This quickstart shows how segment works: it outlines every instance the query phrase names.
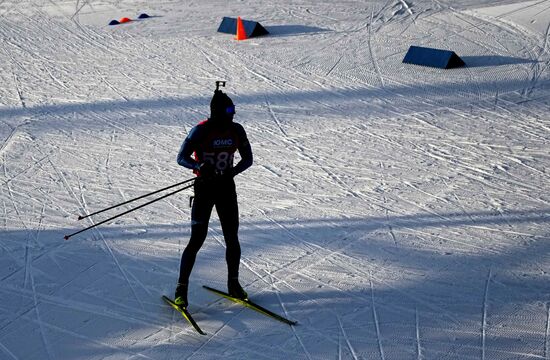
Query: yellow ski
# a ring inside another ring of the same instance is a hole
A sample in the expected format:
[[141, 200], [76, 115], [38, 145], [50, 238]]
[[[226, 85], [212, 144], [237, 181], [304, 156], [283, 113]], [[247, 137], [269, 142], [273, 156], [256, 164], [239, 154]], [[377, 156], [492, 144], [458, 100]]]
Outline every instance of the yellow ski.
[[171, 306], [181, 314], [193, 327], [198, 333], [202, 335], [206, 335], [198, 325], [193, 318], [186, 308], [181, 307], [177, 305], [174, 301], [167, 297], [167, 296], [163, 295], [162, 298], [165, 302]]
[[283, 317], [253, 302], [249, 299], [241, 299], [233, 297], [227, 293], [207, 286], [203, 285], [204, 288], [212, 292], [229, 300], [242, 305], [258, 312], [274, 319], [280, 321], [289, 325], [296, 325], [297, 321], [290, 320]]

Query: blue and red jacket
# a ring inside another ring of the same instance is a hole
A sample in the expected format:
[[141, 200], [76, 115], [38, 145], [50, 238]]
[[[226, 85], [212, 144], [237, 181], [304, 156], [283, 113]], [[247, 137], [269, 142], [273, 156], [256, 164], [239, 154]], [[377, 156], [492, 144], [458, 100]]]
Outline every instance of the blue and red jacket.
[[[185, 167], [193, 170], [198, 175], [198, 170], [201, 164], [205, 162], [211, 163], [219, 174], [223, 174], [230, 171], [234, 176], [245, 170], [252, 165], [253, 159], [251, 147], [244, 129], [240, 124], [232, 122], [223, 126], [209, 119], [201, 122], [191, 130], [181, 146], [177, 159], [178, 164]], [[237, 165], [233, 167], [234, 154], [238, 149], [241, 159]]]

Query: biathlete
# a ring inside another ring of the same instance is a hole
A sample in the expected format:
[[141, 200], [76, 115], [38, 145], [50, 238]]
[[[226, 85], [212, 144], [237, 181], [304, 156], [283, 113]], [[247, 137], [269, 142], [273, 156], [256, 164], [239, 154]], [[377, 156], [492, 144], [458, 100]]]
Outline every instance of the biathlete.
[[[228, 273], [227, 287], [230, 295], [244, 300], [248, 296], [239, 283], [239, 270], [241, 250], [238, 238], [239, 216], [236, 189], [233, 177], [249, 168], [253, 162], [252, 150], [244, 128], [233, 120], [235, 113], [235, 106], [232, 100], [219, 89], [219, 85], [225, 86], [225, 82], [216, 82], [216, 88], [210, 104], [211, 116], [206, 120], [201, 122], [191, 130], [181, 146], [177, 158], [178, 164], [192, 170], [198, 176], [194, 183], [194, 198], [191, 214], [191, 237], [181, 257], [180, 272], [175, 294], [175, 303], [185, 308], [189, 305], [187, 296], [189, 279], [196, 257], [206, 238], [212, 209], [216, 207], [226, 245], [226, 258]], [[242, 160], [233, 166], [234, 155], [237, 150]]]

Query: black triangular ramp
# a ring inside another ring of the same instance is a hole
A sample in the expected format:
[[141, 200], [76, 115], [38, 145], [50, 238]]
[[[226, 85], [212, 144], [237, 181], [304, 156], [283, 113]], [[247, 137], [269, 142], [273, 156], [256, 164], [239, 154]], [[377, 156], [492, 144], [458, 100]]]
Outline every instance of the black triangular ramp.
[[[270, 33], [258, 22], [247, 20], [242, 19], [243, 24], [247, 37], [253, 37], [266, 35]], [[237, 22], [237, 18], [224, 17], [217, 31], [223, 33], [231, 34], [236, 35]]]
[[447, 65], [447, 69], [452, 68], [462, 67], [465, 66], [465, 62], [455, 53], [453, 51], [453, 53], [451, 56]]
[[410, 46], [410, 47], [402, 63], [406, 63], [424, 66], [446, 69], [461, 67], [465, 65], [464, 61], [454, 52], [449, 50], [445, 50], [416, 46]]

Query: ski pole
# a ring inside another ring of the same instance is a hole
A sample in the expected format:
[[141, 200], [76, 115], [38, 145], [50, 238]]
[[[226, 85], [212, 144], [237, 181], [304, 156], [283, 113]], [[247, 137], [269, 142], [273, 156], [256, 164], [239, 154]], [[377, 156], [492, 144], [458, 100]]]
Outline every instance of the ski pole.
[[169, 193], [136, 207], [114, 216], [92, 225], [88, 227], [68, 235], [64, 236], [64, 239], [67, 240], [71, 237], [78, 234], [98, 226], [110, 221], [127, 214], [134, 211], [170, 196], [193, 186], [192, 184], [182, 188]]
[[112, 209], [129, 203], [155, 194], [183, 184], [187, 183], [196, 179], [196, 177], [189, 179], [173, 185], [157, 190], [153, 192], [149, 193], [143, 195], [126, 201], [112, 206], [95, 212], [84, 216], [80, 215], [78, 216], [78, 220], [81, 220], [94, 215], [107, 211]]

